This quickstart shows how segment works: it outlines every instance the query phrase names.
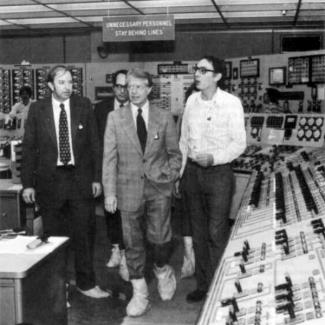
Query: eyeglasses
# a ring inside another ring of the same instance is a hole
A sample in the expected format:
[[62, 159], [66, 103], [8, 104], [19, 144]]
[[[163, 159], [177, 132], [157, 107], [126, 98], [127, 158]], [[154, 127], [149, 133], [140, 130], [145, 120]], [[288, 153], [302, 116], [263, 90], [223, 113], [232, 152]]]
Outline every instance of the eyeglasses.
[[129, 91], [136, 90], [142, 90], [148, 87], [147, 85], [130, 85], [130, 83], [127, 87], [127, 88]]
[[195, 74], [198, 70], [200, 74], [204, 75], [208, 72], [215, 72], [214, 70], [208, 69], [204, 67], [198, 67], [196, 64], [193, 68]]
[[116, 84], [114, 87], [121, 91], [123, 90], [127, 90], [127, 85]]

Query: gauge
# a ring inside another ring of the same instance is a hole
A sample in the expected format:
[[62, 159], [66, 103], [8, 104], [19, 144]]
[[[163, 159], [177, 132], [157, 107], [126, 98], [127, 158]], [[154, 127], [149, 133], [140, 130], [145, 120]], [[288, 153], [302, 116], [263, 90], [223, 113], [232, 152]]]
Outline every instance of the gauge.
[[306, 118], [304, 117], [302, 117], [299, 122], [300, 125], [303, 126], [306, 124]]
[[318, 126], [322, 126], [323, 122], [323, 118], [319, 118], [321, 117], [317, 118], [316, 119], [316, 125]]
[[311, 130], [307, 130], [305, 133], [306, 139], [310, 139], [312, 135], [312, 131]]
[[315, 120], [313, 117], [308, 118], [308, 122], [307, 120], [309, 126], [312, 126], [314, 124]]
[[305, 133], [303, 129], [299, 129], [298, 134], [297, 132], [297, 136], [300, 140], [301, 139], [304, 137], [304, 133]]
[[313, 137], [315, 141], [316, 139], [316, 141], [320, 139], [321, 135], [321, 134], [320, 130], [315, 130], [313, 133]]

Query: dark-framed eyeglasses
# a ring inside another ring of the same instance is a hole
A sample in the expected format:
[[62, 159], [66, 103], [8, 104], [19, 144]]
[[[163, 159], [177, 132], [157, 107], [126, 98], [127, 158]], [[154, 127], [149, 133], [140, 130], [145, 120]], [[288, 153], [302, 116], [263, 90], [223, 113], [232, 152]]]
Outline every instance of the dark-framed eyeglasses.
[[127, 90], [127, 85], [115, 84], [115, 86], [114, 87], [121, 91], [123, 90]]
[[215, 72], [214, 70], [205, 68], [206, 67], [198, 67], [196, 64], [193, 68], [194, 73], [196, 73], [198, 70], [200, 74], [204, 75], [208, 72]]

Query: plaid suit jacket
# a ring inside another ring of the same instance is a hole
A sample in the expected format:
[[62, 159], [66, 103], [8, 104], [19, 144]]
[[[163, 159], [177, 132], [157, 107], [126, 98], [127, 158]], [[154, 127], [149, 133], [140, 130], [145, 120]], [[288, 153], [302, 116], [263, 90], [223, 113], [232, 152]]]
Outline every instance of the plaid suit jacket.
[[119, 209], [126, 211], [134, 211], [138, 209], [143, 199], [145, 177], [158, 190], [167, 196], [171, 196], [174, 183], [179, 176], [179, 172], [181, 165], [181, 155], [179, 150], [178, 141], [174, 120], [170, 112], [150, 105], [149, 109], [149, 113], [146, 148], [143, 154], [138, 137], [130, 106], [122, 108], [109, 114], [104, 139], [103, 176], [103, 183], [105, 196], [116, 196]]

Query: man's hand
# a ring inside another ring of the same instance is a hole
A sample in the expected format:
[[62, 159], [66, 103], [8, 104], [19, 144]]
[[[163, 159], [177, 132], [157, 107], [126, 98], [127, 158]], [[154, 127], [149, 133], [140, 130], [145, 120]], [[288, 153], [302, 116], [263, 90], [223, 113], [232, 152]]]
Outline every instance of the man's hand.
[[117, 207], [117, 198], [114, 196], [107, 196], [109, 197], [105, 197], [105, 210], [106, 210], [111, 213], [114, 213], [116, 211]]
[[31, 204], [35, 202], [35, 197], [36, 197], [35, 193], [35, 189], [33, 188], [25, 188], [23, 191], [22, 197], [26, 204]]
[[195, 161], [201, 166], [204, 167], [208, 167], [213, 165], [213, 155], [211, 154], [197, 154]]
[[93, 182], [92, 185], [92, 192], [94, 197], [96, 198], [96, 197], [100, 196], [101, 192], [102, 192], [101, 188], [101, 184], [97, 182]]

